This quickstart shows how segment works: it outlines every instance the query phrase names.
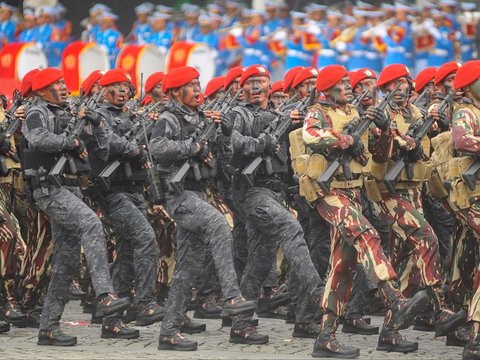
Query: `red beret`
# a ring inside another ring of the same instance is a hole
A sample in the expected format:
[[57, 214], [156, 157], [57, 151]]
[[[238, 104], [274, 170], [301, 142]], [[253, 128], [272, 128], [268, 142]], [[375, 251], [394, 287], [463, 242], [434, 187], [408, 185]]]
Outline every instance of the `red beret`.
[[187, 84], [200, 76], [199, 72], [194, 68], [190, 66], [185, 66], [181, 67], [175, 68], [169, 71], [164, 80], [163, 87], [163, 91], [165, 92], [170, 89], [175, 89]]
[[312, 78], [316, 78], [318, 75], [318, 70], [312, 67], [304, 67], [306, 68], [300, 70], [296, 75], [292, 83], [291, 87], [295, 88], [299, 85], [305, 80]]
[[281, 81], [278, 81], [274, 82], [271, 86], [270, 94], [272, 94], [276, 92], [283, 92], [284, 86], [284, 82], [280, 80]]
[[115, 83], [128, 82], [130, 83], [130, 79], [126, 73], [119, 69], [114, 69], [107, 71], [100, 79], [98, 84], [101, 86], [107, 86]]
[[204, 95], [207, 97], [213, 95], [220, 90], [224, 89], [224, 79], [226, 79], [222, 76], [218, 77], [216, 77], [209, 81], [206, 87]]
[[461, 66], [460, 64], [454, 61], [452, 61], [446, 63], [439, 67], [436, 73], [434, 81], [434, 85], [438, 85], [439, 84], [449, 75], [456, 72]]
[[318, 74], [316, 87], [319, 92], [329, 89], [337, 83], [344, 77], [348, 75], [348, 71], [344, 66], [340, 65], [330, 65], [323, 68]]
[[96, 82], [103, 76], [104, 72], [100, 70], [95, 70], [84, 80], [80, 86], [80, 87], [85, 95], [88, 95]]
[[415, 80], [415, 91], [417, 92], [421, 92], [426, 85], [435, 78], [437, 71], [436, 67], [428, 67], [423, 70], [419, 72]]
[[145, 95], [144, 99], [142, 101], [141, 105], [145, 106], [151, 103], [152, 102], [152, 98], [148, 95]]
[[35, 74], [32, 80], [32, 90], [35, 91], [42, 89], [56, 82], [64, 77], [63, 72], [58, 69], [54, 68], [46, 68], [41, 70]]
[[32, 70], [25, 74], [22, 80], [21, 87], [21, 92], [23, 96], [26, 96], [32, 89], [32, 83], [33, 77], [41, 70], [37, 68]]
[[241, 66], [236, 66], [229, 70], [227, 74], [225, 75], [224, 86], [225, 90], [226, 88], [227, 90], [234, 80], [242, 75], [246, 69], [245, 67]]
[[377, 87], [383, 86], [387, 83], [404, 76], [410, 76], [410, 73], [406, 65], [400, 64], [392, 64], [387, 66], [381, 72], [377, 82]]
[[269, 78], [270, 78], [270, 74], [267, 68], [261, 65], [256, 64], [248, 67], [242, 75], [240, 81], [240, 85], [242, 88], [248, 78], [256, 76], [265, 76]]
[[456, 91], [474, 82], [480, 78], [480, 60], [473, 60], [465, 63], [457, 70], [454, 80], [453, 86]]
[[294, 79], [298, 72], [299, 72], [305, 68], [302, 66], [295, 66], [286, 72], [284, 76], [284, 92], [288, 92], [291, 89]]
[[147, 93], [151, 91], [158, 83], [163, 81], [164, 77], [164, 73], [162, 72], [156, 72], [154, 73], [148, 77], [145, 83], [145, 92]]
[[350, 72], [349, 71], [349, 76], [352, 88], [356, 88], [354, 87], [361, 81], [368, 78], [377, 79], [377, 77], [376, 73], [372, 70], [368, 68], [362, 68], [356, 71]]

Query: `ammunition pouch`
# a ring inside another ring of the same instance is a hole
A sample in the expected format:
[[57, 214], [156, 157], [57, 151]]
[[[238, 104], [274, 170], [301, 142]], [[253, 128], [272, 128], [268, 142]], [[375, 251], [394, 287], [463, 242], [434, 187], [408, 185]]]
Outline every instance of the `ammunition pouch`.
[[381, 193], [379, 184], [376, 179], [372, 178], [369, 178], [364, 181], [365, 190], [367, 198], [368, 199], [375, 202], [378, 202], [382, 200], [382, 195]]
[[310, 155], [310, 156], [307, 169], [306, 174], [311, 180], [316, 181], [321, 174], [325, 171], [328, 165], [328, 163], [324, 156], [320, 154], [314, 154]]
[[28, 148], [24, 148], [22, 155], [22, 164], [24, 170], [31, 170], [36, 171], [43, 167], [48, 173], [56, 163], [55, 154], [41, 152], [33, 150]]
[[463, 181], [463, 180], [458, 179], [451, 182], [450, 181], [449, 201], [454, 204], [460, 209], [465, 209], [470, 207], [471, 203], [470, 201], [472, 198], [480, 196], [480, 187], [477, 187], [474, 191], [470, 191]]
[[428, 187], [428, 194], [437, 199], [444, 199], [448, 197], [449, 193], [447, 189], [445, 187], [441, 177], [439, 173], [435, 170], [433, 170], [432, 173], [431, 177], [427, 183]]
[[300, 176], [299, 181], [299, 194], [307, 200], [307, 201], [312, 202], [316, 201], [321, 196], [318, 194], [321, 194], [321, 190], [317, 183], [310, 178], [307, 174], [304, 174]]
[[476, 160], [471, 156], [465, 156], [461, 157], [455, 157], [451, 158], [448, 162], [448, 172], [446, 176], [446, 180], [453, 181], [462, 177], [463, 173], [465, 173], [474, 162]]

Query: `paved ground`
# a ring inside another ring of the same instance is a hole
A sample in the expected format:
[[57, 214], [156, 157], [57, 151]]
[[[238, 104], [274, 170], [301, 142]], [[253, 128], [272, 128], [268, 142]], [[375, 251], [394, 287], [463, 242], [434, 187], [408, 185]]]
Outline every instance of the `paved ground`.
[[[111, 359], [111, 360], [136, 358], [141, 359], [250, 359], [312, 359], [310, 355], [315, 340], [291, 338], [293, 326], [285, 324], [283, 320], [260, 319], [259, 332], [270, 335], [270, 344], [261, 346], [251, 346], [230, 344], [228, 340], [230, 328], [220, 328], [220, 320], [206, 320], [207, 332], [199, 335], [192, 335], [191, 338], [199, 342], [199, 351], [186, 353], [157, 351], [157, 342], [159, 331], [158, 323], [148, 327], [139, 327], [141, 334], [140, 338], [135, 340], [105, 340], [100, 338], [100, 325], [89, 325], [90, 315], [81, 313], [78, 300], [68, 303], [64, 319], [64, 330], [69, 334], [75, 334], [78, 338], [79, 345], [70, 348], [52, 347], [41, 347], [36, 345], [37, 330], [14, 328], [8, 333], [0, 334], [0, 359]], [[440, 360], [461, 359], [462, 348], [444, 346], [445, 338], [434, 338], [432, 333], [420, 332], [412, 330], [407, 330], [402, 333], [410, 340], [419, 342], [419, 351], [405, 355], [403, 354], [376, 352], [377, 336], [346, 335], [339, 331], [338, 338], [343, 342], [361, 349], [361, 359], [431, 359]], [[379, 326], [382, 320], [380, 317], [373, 317], [371, 322]]]

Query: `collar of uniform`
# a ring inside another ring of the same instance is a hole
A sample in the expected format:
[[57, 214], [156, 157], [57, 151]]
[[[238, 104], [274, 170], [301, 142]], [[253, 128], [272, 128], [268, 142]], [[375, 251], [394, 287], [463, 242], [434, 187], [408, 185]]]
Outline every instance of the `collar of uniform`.
[[46, 105], [48, 109], [52, 111], [65, 110], [64, 107], [62, 107], [58, 105], [51, 103], [47, 102], [42, 99], [40, 104], [42, 104], [42, 103]]
[[119, 107], [113, 104], [108, 102], [105, 102], [100, 105], [100, 106], [106, 108], [111, 111], [118, 112], [122, 112], [123, 110], [123, 106], [121, 107]]
[[199, 110], [195, 111], [173, 99], [170, 102], [170, 106], [174, 108], [184, 114], [192, 116], [193, 115], [197, 115]]

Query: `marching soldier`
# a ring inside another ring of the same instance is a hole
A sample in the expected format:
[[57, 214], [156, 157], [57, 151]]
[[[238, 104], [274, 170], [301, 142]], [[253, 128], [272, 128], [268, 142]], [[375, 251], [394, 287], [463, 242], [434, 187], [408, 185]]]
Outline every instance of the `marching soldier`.
[[[242, 313], [252, 313], [255, 309], [255, 303], [244, 299], [241, 295], [233, 266], [232, 247], [232, 236], [225, 218], [222, 214], [207, 202], [205, 190], [209, 180], [213, 180], [209, 167], [214, 156], [210, 147], [212, 142], [198, 140], [192, 135], [198, 125], [208, 126], [204, 114], [198, 110], [200, 91], [199, 72], [191, 67], [180, 67], [172, 70], [167, 74], [163, 89], [170, 94], [172, 99], [168, 104], [155, 125], [150, 143], [155, 161], [165, 172], [174, 171], [171, 176], [163, 174], [164, 180], [171, 184], [176, 174], [189, 159], [202, 168], [201, 173], [206, 174], [198, 179], [193, 169], [189, 170], [176, 186], [166, 192], [164, 206], [177, 225], [177, 259], [174, 276], [166, 307], [166, 313], [161, 326], [158, 350], [184, 350], [191, 351], [197, 349], [197, 343], [186, 339], [181, 333], [182, 322], [184, 321], [187, 302], [196, 277], [203, 263], [203, 254], [206, 244], [210, 247], [225, 301], [222, 311], [223, 316], [230, 316]], [[221, 122], [221, 134], [218, 134], [218, 146], [228, 148], [233, 125], [229, 119], [216, 117], [216, 122]]]
[[[353, 97], [347, 71], [342, 65], [331, 65], [321, 70], [317, 79], [317, 91], [325, 93], [326, 101], [315, 105], [310, 108], [303, 127], [303, 140], [316, 156], [311, 155], [309, 161], [315, 174], [306, 175], [305, 169], [295, 168], [301, 176], [301, 192], [312, 201], [317, 200], [316, 208], [320, 215], [332, 225], [331, 230], [332, 243], [330, 260], [331, 268], [326, 283], [322, 302], [323, 314], [319, 335], [314, 346], [313, 357], [359, 357], [359, 350], [339, 343], [335, 336], [339, 317], [343, 315], [348, 300], [350, 296], [354, 269], [358, 260], [364, 265], [373, 284], [377, 286], [385, 302], [388, 309], [380, 335], [377, 350], [386, 351], [409, 352], [417, 350], [419, 344], [403, 340], [397, 329], [407, 327], [428, 301], [426, 293], [420, 292], [408, 302], [402, 295], [395, 281], [396, 273], [381, 248], [379, 235], [362, 214], [360, 191], [363, 181], [362, 172], [369, 171], [361, 165], [368, 163], [368, 154], [365, 150], [368, 134], [352, 136], [343, 132], [347, 123], [359, 115], [350, 103]], [[326, 168], [326, 159], [321, 154], [333, 149], [347, 151], [351, 155], [350, 168], [352, 172], [353, 180], [347, 180], [341, 173], [335, 176], [328, 193], [319, 189], [312, 192], [306, 190], [311, 183], [310, 178], [317, 178]], [[294, 158], [300, 155], [293, 153]]]
[[60, 176], [61, 187], [53, 186], [48, 177], [48, 173], [56, 161], [54, 157], [66, 152], [79, 162], [76, 170], [85, 169], [87, 156], [83, 140], [67, 136], [63, 131], [72, 118], [64, 111], [67, 91], [62, 72], [50, 67], [37, 73], [32, 80], [32, 89], [40, 99], [39, 103], [28, 110], [22, 132], [28, 145], [23, 152], [24, 167], [28, 182], [31, 187], [36, 204], [51, 219], [53, 238], [55, 244], [51, 279], [43, 309], [37, 345], [50, 345], [71, 346], [76, 344], [77, 338], [61, 332], [59, 322], [64, 309], [67, 294], [80, 258], [80, 245], [84, 249], [98, 301], [97, 314], [101, 316], [126, 308], [129, 303], [128, 299], [119, 299], [114, 292], [108, 268], [105, 240], [101, 223], [95, 214], [81, 199], [78, 177], [71, 172]]

